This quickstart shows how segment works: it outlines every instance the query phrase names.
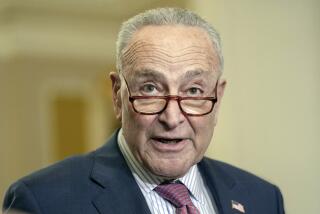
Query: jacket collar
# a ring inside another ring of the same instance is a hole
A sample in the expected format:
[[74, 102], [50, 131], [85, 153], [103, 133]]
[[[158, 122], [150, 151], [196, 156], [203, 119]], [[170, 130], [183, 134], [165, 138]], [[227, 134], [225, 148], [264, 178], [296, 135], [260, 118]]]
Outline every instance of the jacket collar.
[[198, 164], [201, 174], [212, 195], [216, 205], [219, 214], [239, 214], [244, 213], [232, 207], [232, 201], [240, 204], [244, 208], [245, 214], [249, 214], [252, 213], [249, 206], [253, 203], [250, 200], [248, 191], [245, 186], [237, 182], [229, 172], [230, 171], [225, 169], [231, 167], [227, 164], [205, 158]]
[[122, 213], [133, 213], [150, 214], [148, 206], [143, 195], [140, 190], [117, 145], [117, 132], [111, 138], [106, 145], [94, 152], [94, 162], [91, 174], [91, 179], [100, 186], [103, 188], [98, 195], [93, 199], [93, 203], [96, 208], [101, 214]]
[[[93, 203], [98, 211], [102, 214], [121, 213], [128, 213], [151, 214], [146, 201], [130, 170], [117, 145], [117, 131], [110, 139], [107, 144], [93, 153], [94, 157], [94, 161], [91, 175], [91, 179], [102, 188], [99, 194], [93, 199]], [[208, 187], [215, 202], [219, 214], [231, 214], [242, 213], [232, 208], [232, 201], [240, 203], [244, 208], [246, 214], [252, 213], [249, 205], [251, 204], [248, 192], [244, 185], [239, 184], [224, 168], [231, 167], [227, 165], [223, 167], [221, 166], [225, 163], [222, 163], [205, 158], [198, 164], [199, 169], [204, 181]]]

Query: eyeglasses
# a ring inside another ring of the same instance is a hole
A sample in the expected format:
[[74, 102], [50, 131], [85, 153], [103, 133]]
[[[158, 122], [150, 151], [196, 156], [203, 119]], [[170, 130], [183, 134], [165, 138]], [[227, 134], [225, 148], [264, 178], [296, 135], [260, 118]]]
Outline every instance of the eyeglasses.
[[132, 96], [126, 79], [121, 73], [121, 75], [125, 81], [127, 89], [129, 93], [129, 99], [135, 112], [145, 115], [150, 115], [159, 114], [163, 112], [166, 108], [170, 100], [176, 100], [180, 109], [183, 114], [190, 116], [202, 116], [208, 114], [213, 110], [214, 106], [217, 101], [217, 88], [218, 80], [215, 87], [215, 97], [185, 97], [169, 95], [165, 96]]

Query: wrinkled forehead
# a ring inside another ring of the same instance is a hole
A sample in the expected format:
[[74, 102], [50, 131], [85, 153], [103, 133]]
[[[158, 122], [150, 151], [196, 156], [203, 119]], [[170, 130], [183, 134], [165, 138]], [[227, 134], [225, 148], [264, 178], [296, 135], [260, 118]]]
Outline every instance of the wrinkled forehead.
[[135, 72], [149, 70], [155, 70], [161, 72], [167, 72], [173, 75], [175, 75], [193, 70], [213, 72], [217, 72], [219, 60], [212, 43], [205, 31], [197, 27], [193, 27], [176, 25], [174, 26], [147, 26], [137, 31], [133, 36], [128, 45], [123, 51], [122, 56], [123, 72]]

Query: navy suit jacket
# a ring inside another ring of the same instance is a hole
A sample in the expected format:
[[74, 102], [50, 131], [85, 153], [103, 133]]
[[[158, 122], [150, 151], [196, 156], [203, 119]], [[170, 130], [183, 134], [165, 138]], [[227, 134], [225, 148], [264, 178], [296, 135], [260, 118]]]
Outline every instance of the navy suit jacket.
[[[10, 187], [6, 194], [3, 205], [3, 211], [20, 210], [28, 213], [45, 214], [151, 214], [145, 199], [137, 184], [120, 151], [117, 144], [117, 132], [111, 138], [107, 144], [95, 151], [82, 156], [72, 157], [56, 164], [41, 170], [19, 180]], [[200, 171], [215, 201], [219, 214], [229, 214], [242, 213], [232, 208], [231, 200], [242, 203], [246, 214], [284, 214], [283, 202], [281, 194], [277, 187], [249, 173], [224, 163], [204, 157], [198, 165]]]

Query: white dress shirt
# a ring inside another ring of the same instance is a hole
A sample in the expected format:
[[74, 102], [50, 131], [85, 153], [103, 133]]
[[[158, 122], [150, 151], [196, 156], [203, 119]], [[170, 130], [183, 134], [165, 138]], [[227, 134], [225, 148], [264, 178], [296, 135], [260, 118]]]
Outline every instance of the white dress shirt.
[[[164, 179], [156, 176], [143, 168], [140, 163], [136, 160], [126, 142], [121, 129], [118, 135], [118, 144], [121, 151], [133, 175], [145, 198], [149, 208], [152, 214], [175, 214], [176, 209], [171, 203], [164, 199], [155, 192], [153, 189], [164, 181]], [[215, 207], [211, 199], [210, 194], [206, 186], [198, 169], [197, 165], [193, 165], [189, 170], [184, 176], [178, 179], [182, 183], [188, 188], [192, 202], [197, 207], [201, 214], [217, 214], [214, 208]]]

